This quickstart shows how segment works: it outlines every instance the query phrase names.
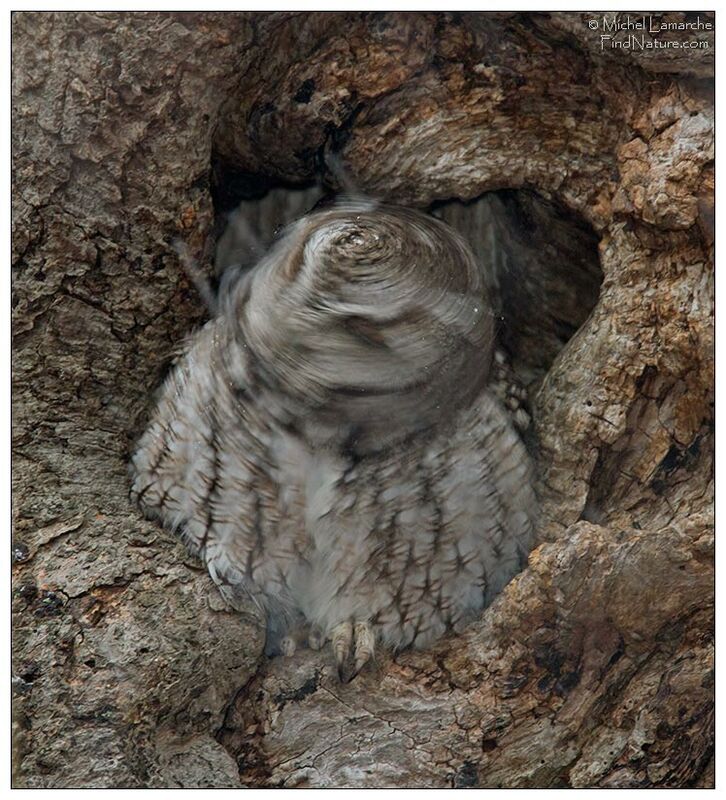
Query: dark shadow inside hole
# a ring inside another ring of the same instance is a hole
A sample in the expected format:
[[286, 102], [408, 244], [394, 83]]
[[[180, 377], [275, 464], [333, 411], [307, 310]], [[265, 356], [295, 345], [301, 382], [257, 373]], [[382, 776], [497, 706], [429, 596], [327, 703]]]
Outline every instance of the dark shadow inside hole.
[[[467, 203], [454, 200], [435, 204], [428, 210], [458, 230], [471, 246], [479, 260], [488, 285], [498, 322], [498, 344], [507, 354], [517, 379], [532, 391], [547, 372], [558, 353], [587, 319], [598, 299], [602, 277], [598, 253], [598, 237], [588, 224], [564, 207], [529, 190], [503, 190], [487, 193]], [[252, 267], [284, 227], [324, 202], [328, 192], [317, 183], [300, 186], [279, 183], [263, 176], [239, 172], [217, 163], [213, 169], [213, 194], [216, 216], [216, 246], [215, 269], [218, 276], [231, 267]]]
[[248, 172], [240, 169], [213, 153], [211, 164], [211, 194], [216, 216], [219, 218], [232, 212], [243, 202], [251, 203], [262, 200], [272, 189], [287, 189], [293, 193], [315, 185], [314, 181], [301, 185], [287, 183], [264, 174]]
[[589, 225], [564, 207], [527, 190], [503, 190], [485, 194], [468, 203], [453, 201], [436, 205], [431, 211], [458, 230], [468, 241], [479, 259], [490, 290], [498, 319], [498, 342], [510, 358], [512, 367], [519, 380], [531, 389], [544, 377], [558, 353], [586, 320], [597, 302], [602, 281], [598, 250], [598, 237]]
[[211, 188], [215, 217], [213, 236], [216, 242], [214, 264], [217, 278], [231, 267], [250, 268], [264, 253], [274, 239], [286, 225], [309, 212], [326, 192], [315, 182], [299, 185], [288, 184], [259, 174], [244, 172], [213, 157]]

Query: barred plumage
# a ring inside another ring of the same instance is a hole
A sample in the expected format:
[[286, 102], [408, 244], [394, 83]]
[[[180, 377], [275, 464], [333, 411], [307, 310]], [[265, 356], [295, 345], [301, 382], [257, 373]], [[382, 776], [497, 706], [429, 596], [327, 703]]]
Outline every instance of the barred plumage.
[[488, 387], [494, 340], [492, 316], [480, 270], [467, 244], [444, 223], [413, 210], [348, 200], [305, 217], [291, 227], [256, 267], [227, 285], [216, 316], [190, 339], [187, 351], [173, 371], [132, 462], [132, 494], [147, 515], [180, 532], [191, 549], [201, 557], [230, 603], [249, 595], [264, 609], [268, 622], [268, 652], [290, 653], [305, 639], [316, 648], [330, 638], [336, 659], [349, 676], [371, 658], [376, 640], [396, 648], [426, 646], [450, 628], [457, 629], [484, 607], [521, 568], [532, 543], [535, 508], [531, 464], [507, 413]]

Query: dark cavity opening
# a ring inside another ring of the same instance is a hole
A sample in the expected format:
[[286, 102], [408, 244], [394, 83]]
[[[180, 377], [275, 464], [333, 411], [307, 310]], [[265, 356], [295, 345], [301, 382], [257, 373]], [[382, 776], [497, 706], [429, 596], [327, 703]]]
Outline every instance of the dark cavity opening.
[[431, 212], [454, 227], [466, 238], [479, 259], [490, 290], [498, 321], [498, 344], [506, 352], [517, 378], [532, 391], [539, 383], [560, 351], [586, 320], [597, 302], [602, 281], [598, 250], [598, 236], [586, 222], [562, 206], [528, 190], [503, 190], [487, 193], [468, 203], [453, 201], [436, 205]]
[[229, 268], [248, 268], [253, 266], [285, 226], [311, 211], [327, 192], [317, 183], [294, 185], [278, 181], [263, 175], [245, 172], [213, 157], [211, 179], [211, 191], [215, 214], [213, 235], [216, 243], [214, 261], [215, 271], [218, 278]]

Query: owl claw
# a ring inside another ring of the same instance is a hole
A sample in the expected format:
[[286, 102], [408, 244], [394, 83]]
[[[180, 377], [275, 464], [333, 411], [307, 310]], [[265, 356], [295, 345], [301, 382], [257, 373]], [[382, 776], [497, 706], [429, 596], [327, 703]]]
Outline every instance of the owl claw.
[[338, 676], [342, 683], [348, 683], [356, 677], [360, 671], [372, 657], [374, 653], [375, 638], [370, 624], [366, 622], [353, 624], [348, 622], [338, 624], [333, 630], [332, 635], [333, 650], [337, 666]]
[[311, 650], [317, 651], [321, 649], [327, 640], [327, 638], [321, 628], [314, 626], [310, 631], [308, 635], [308, 645]]
[[334, 655], [339, 672], [344, 664], [348, 659], [350, 653], [353, 635], [353, 625], [349, 622], [342, 622], [333, 629], [331, 638]]
[[358, 674], [362, 668], [373, 656], [375, 647], [375, 639], [372, 628], [368, 622], [355, 624], [355, 644], [354, 655], [355, 669], [354, 676]]
[[281, 640], [280, 645], [281, 654], [286, 657], [290, 657], [293, 656], [296, 650], [296, 642], [294, 638], [290, 636], [286, 636]]

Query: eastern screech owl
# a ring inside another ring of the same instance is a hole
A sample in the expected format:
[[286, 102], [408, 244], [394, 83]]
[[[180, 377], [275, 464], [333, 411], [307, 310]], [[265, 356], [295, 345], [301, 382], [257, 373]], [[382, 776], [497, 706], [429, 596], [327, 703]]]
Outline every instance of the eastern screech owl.
[[489, 387], [494, 338], [493, 318], [481, 271], [465, 241], [444, 223], [415, 210], [346, 200], [305, 216], [290, 227], [257, 266], [225, 287], [216, 316], [194, 335], [164, 387], [160, 402], [132, 460], [133, 496], [146, 514], [179, 531], [190, 548], [204, 560], [214, 581], [231, 604], [248, 595], [265, 611], [268, 629], [267, 652], [290, 654], [300, 642], [318, 648], [330, 639], [341, 676], [352, 677], [372, 657], [377, 640], [393, 648], [424, 647], [450, 629], [459, 629], [520, 570], [532, 544], [535, 503], [530, 462], [509, 417]]

